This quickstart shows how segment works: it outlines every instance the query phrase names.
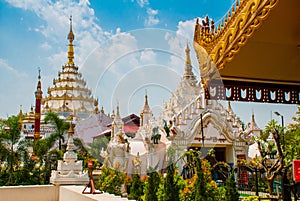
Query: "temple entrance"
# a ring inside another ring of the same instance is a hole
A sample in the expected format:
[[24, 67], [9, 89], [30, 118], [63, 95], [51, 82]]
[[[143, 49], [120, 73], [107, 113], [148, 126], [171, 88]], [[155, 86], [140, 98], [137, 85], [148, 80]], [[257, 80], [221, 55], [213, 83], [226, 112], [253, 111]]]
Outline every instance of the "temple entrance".
[[[213, 165], [218, 162], [226, 162], [226, 147], [191, 147], [188, 149], [199, 150], [200, 150], [201, 154], [201, 157], [206, 159], [211, 163], [209, 164]], [[209, 152], [211, 152], [211, 149], [215, 150], [214, 151], [214, 156], [211, 156]]]
[[216, 147], [214, 148], [215, 152], [215, 157], [217, 161], [222, 161], [226, 162], [226, 148], [224, 147]]

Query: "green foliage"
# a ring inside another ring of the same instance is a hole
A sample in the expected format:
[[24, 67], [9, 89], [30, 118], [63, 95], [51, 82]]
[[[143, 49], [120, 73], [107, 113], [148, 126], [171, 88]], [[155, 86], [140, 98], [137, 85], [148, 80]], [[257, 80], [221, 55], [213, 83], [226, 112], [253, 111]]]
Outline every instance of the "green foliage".
[[285, 134], [285, 149], [287, 164], [291, 164], [291, 161], [294, 159], [299, 159], [300, 157], [300, 105], [298, 105], [298, 109], [296, 113], [297, 117], [293, 117], [294, 123], [290, 124]]
[[210, 165], [208, 161], [206, 160], [202, 160], [200, 157], [200, 152], [198, 151], [191, 150], [186, 153], [185, 156], [189, 156], [191, 162], [192, 160], [196, 169], [196, 174], [190, 179], [186, 181], [186, 187], [183, 189], [182, 194], [184, 200], [187, 201], [201, 200], [212, 201], [217, 199], [217, 197], [223, 197], [222, 191], [217, 191], [217, 187], [216, 183], [212, 180], [211, 176]]
[[[258, 167], [262, 167], [265, 171], [265, 177], [268, 183], [268, 190], [269, 194], [273, 194], [273, 182], [276, 176], [280, 174], [281, 171], [284, 167], [284, 162], [283, 158], [285, 157], [283, 142], [284, 128], [278, 125], [278, 124], [275, 120], [271, 120], [268, 124], [262, 132], [261, 130], [261, 135], [254, 140], [257, 142], [259, 153], [260, 151], [260, 157], [256, 159], [256, 162]], [[273, 138], [273, 142], [267, 139], [271, 134]], [[276, 153], [276, 157], [273, 157], [275, 153]]]
[[157, 193], [158, 191], [159, 185], [161, 181], [161, 179], [160, 175], [156, 172], [154, 168], [149, 168], [147, 173], [148, 177], [147, 181], [145, 183], [144, 194], [145, 192], [145, 201], [158, 201]]
[[102, 149], [105, 150], [106, 150], [107, 144], [109, 143], [110, 139], [110, 137], [100, 137], [102, 138], [98, 138], [93, 141], [89, 146], [91, 147], [90, 152], [92, 156], [98, 160], [98, 161], [103, 162], [104, 159], [101, 157], [99, 153], [100, 153]]
[[61, 143], [64, 142], [64, 133], [68, 130], [69, 126], [69, 123], [65, 122], [64, 120], [59, 118], [59, 117], [56, 113], [52, 112], [47, 112], [44, 119], [44, 121], [47, 125], [49, 123], [53, 125], [55, 130], [54, 136], [53, 136], [54, 138], [59, 140], [59, 150], [62, 150]]
[[143, 184], [141, 180], [139, 175], [138, 174], [134, 174], [132, 177], [132, 183], [130, 187], [130, 194], [128, 196], [129, 199], [133, 199], [137, 201], [142, 201], [141, 195], [142, 197], [143, 193]]
[[122, 172], [118, 171], [114, 169], [109, 169], [111, 168], [104, 167], [102, 170], [101, 177], [100, 175], [99, 181], [97, 185], [99, 185], [99, 189], [102, 191], [117, 195], [121, 195], [122, 191], [121, 193], [122, 184], [123, 186], [125, 179], [125, 174]]
[[226, 195], [226, 191], [225, 187], [217, 187], [219, 188], [215, 188], [214, 192], [215, 190], [215, 199], [216, 201], [220, 201], [223, 200], [221, 201], [225, 200]]
[[175, 177], [177, 174], [175, 167], [175, 166], [172, 162], [167, 168], [167, 173], [166, 177], [164, 181], [164, 201], [179, 201], [180, 199], [181, 189], [182, 191], [181, 187], [178, 182], [178, 176], [177, 178]]
[[259, 201], [258, 196], [248, 196], [250, 197], [243, 198], [243, 200], [241, 201]]
[[225, 185], [226, 192], [225, 201], [238, 201], [239, 199], [239, 195], [237, 187], [234, 176], [234, 173], [232, 172], [226, 182], [226, 187]]

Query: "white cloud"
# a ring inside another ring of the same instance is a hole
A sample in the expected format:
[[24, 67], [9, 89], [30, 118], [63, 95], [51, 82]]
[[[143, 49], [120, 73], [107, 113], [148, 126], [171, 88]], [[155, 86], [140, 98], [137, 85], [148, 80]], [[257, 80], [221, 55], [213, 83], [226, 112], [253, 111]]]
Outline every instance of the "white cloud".
[[144, 26], [151, 26], [155, 25], [159, 23], [159, 19], [157, 18], [158, 12], [158, 10], [155, 10], [151, 8], [148, 8], [147, 10], [148, 18], [146, 19], [144, 24], [146, 25]]
[[176, 33], [179, 35], [186, 37], [191, 42], [193, 41], [193, 37], [195, 25], [196, 19], [195, 17], [194, 19], [185, 21], [179, 21], [178, 24]]
[[151, 63], [155, 63], [156, 61], [156, 54], [151, 48], [147, 48], [143, 50], [140, 55], [140, 62], [146, 64]]
[[[33, 0], [28, 1], [24, 0], [7, 0], [14, 6], [33, 11], [39, 18], [43, 20], [43, 23], [37, 27], [30, 28], [42, 34], [46, 37], [47, 41], [40, 46], [45, 49], [52, 47], [51, 49], [54, 53], [47, 58], [49, 62], [45, 62], [43, 80], [43, 87], [47, 87], [52, 85], [51, 80], [57, 76], [57, 72], [67, 60], [67, 48], [65, 45], [69, 43], [66, 38], [69, 31], [69, 15], [73, 14], [73, 31], [75, 35], [75, 61], [92, 91], [94, 96], [99, 97], [99, 105], [104, 104], [108, 112], [111, 112], [110, 106], [115, 106], [116, 99], [120, 100], [120, 104], [126, 104], [126, 97], [133, 94], [129, 90], [134, 90], [150, 82], [154, 86], [164, 87], [171, 89], [170, 83], [176, 82], [178, 77], [183, 70], [184, 64], [184, 50], [186, 43], [186, 37], [192, 44], [192, 39], [195, 20], [179, 22], [177, 31], [166, 37], [168, 44], [164, 45], [160, 43], [164, 38], [154, 38], [160, 35], [143, 32], [142, 38], [147, 36], [147, 41], [143, 41], [146, 45], [141, 47], [139, 41], [134, 33], [130, 33], [122, 32], [120, 27], [113, 32], [104, 32], [90, 5], [89, 1], [70, 2], [66, 1], [49, 1], [41, 2]], [[159, 11], [151, 8], [147, 8], [147, 18], [145, 21], [145, 26], [153, 26], [160, 22], [158, 18]], [[140, 0], [138, 5], [143, 6], [149, 5], [149, 1], [145, 1]], [[156, 75], [161, 74], [169, 74], [163, 79]], [[155, 49], [162, 49], [166, 51], [162, 53]], [[166, 57], [170, 57], [170, 62], [167, 61]], [[173, 53], [181, 56], [171, 56]], [[154, 44], [148, 42], [154, 40]], [[167, 52], [172, 52], [169, 56]], [[161, 98], [158, 94], [157, 99]]]
[[140, 7], [144, 7], [145, 5], [149, 5], [149, 1], [147, 0], [136, 0], [138, 4]]
[[41, 44], [41, 48], [45, 50], [50, 50], [52, 48], [50, 44], [47, 42], [45, 42]]

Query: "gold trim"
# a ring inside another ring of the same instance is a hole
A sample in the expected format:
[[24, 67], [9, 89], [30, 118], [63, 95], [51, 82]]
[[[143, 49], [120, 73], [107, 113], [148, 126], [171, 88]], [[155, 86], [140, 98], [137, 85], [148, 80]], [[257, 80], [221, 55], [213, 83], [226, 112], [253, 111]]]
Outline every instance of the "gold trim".
[[[254, 32], [261, 26], [263, 20], [265, 20], [269, 15], [272, 9], [278, 4], [279, 0], [248, 0], [240, 1], [236, 0], [236, 6], [232, 8], [232, 11], [229, 11], [222, 24], [218, 28], [216, 32], [213, 26], [209, 27], [209, 24], [205, 27], [199, 24], [198, 19], [196, 23], [194, 35], [194, 48], [197, 54], [198, 60], [202, 76], [205, 86], [207, 81], [217, 69], [212, 69], [214, 64], [218, 70], [222, 69], [226, 63], [231, 61], [234, 57], [247, 42], [249, 38], [253, 36]], [[204, 50], [209, 56], [209, 62], [206, 61], [206, 65], [203, 65], [203, 59], [201, 60]]]

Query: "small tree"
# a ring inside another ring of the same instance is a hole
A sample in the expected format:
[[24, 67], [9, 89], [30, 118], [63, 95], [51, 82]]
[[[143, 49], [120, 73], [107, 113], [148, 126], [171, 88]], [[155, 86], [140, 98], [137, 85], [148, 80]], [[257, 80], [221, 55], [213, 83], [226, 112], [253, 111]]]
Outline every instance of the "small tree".
[[60, 151], [62, 147], [61, 146], [62, 142], [64, 142], [64, 134], [69, 128], [69, 124], [62, 119], [60, 119], [58, 115], [56, 113], [52, 112], [47, 112], [49, 113], [46, 113], [44, 120], [45, 123], [49, 123], [53, 125], [55, 130], [55, 136], [59, 141], [59, 149]]
[[143, 193], [143, 184], [140, 178], [139, 174], [134, 174], [132, 177], [132, 184], [130, 188], [130, 193], [128, 197], [130, 199], [134, 199], [138, 201], [142, 201], [141, 195], [142, 197]]
[[184, 200], [190, 201], [191, 200], [201, 200], [212, 201], [217, 199], [217, 197], [222, 197], [222, 191], [218, 191], [216, 183], [212, 180], [211, 175], [211, 169], [210, 165], [208, 161], [200, 158], [200, 151], [196, 151], [192, 150], [185, 153], [185, 156], [188, 156], [189, 159], [193, 164], [196, 170], [196, 174], [190, 179], [187, 180], [187, 184], [185, 188], [183, 190], [183, 196]]
[[238, 201], [239, 199], [239, 195], [235, 180], [234, 176], [234, 172], [232, 172], [226, 182], [226, 187], [225, 185], [226, 192], [225, 201]]
[[[273, 195], [273, 182], [276, 176], [279, 175], [283, 168], [284, 163], [283, 158], [284, 158], [281, 141], [281, 137], [283, 134], [283, 128], [277, 124], [276, 120], [271, 120], [266, 127], [264, 131], [262, 131], [260, 136], [254, 139], [257, 143], [259, 152], [260, 152], [260, 160], [258, 161], [260, 166], [265, 170], [266, 174], [266, 178], [268, 182], [268, 190], [269, 194]], [[272, 135], [274, 142], [268, 140], [270, 135]], [[272, 159], [276, 152], [278, 157]]]
[[149, 168], [148, 171], [147, 176], [148, 174], [148, 178], [145, 184], [144, 192], [145, 194], [145, 201], [158, 201], [157, 193], [158, 191], [159, 185], [161, 181], [160, 175], [156, 172], [156, 168]]
[[170, 146], [168, 149], [167, 153], [168, 157], [168, 161], [167, 174], [165, 179], [164, 180], [164, 201], [179, 201], [180, 199], [180, 192], [181, 190], [179, 185], [178, 180], [175, 176], [177, 175], [175, 163], [176, 163], [175, 158], [175, 152], [176, 154], [175, 148], [174, 146]]
[[125, 175], [124, 173], [117, 170], [105, 167], [102, 169], [102, 173], [99, 179], [99, 183], [97, 185], [101, 191], [104, 191], [113, 194], [117, 195], [121, 195], [122, 192], [121, 191], [122, 186], [124, 183], [125, 179]]

